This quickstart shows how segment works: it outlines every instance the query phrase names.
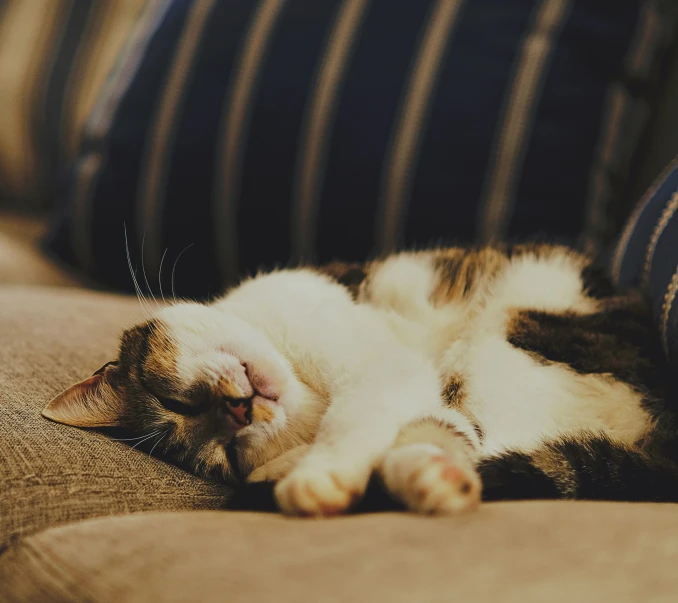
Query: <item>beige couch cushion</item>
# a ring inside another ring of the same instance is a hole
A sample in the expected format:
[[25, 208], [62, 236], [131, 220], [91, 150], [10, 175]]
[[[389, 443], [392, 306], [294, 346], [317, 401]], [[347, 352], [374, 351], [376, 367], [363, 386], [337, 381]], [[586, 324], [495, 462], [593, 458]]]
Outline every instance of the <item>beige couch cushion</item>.
[[357, 602], [420, 603], [481, 601], [527, 603], [594, 601], [598, 602], [678, 601], [678, 506], [584, 503], [527, 502], [487, 504], [478, 513], [448, 520], [395, 514], [367, 515], [326, 520], [292, 520], [278, 516], [223, 512], [202, 512], [142, 515], [91, 521], [52, 530], [28, 538], [0, 557], [0, 583], [4, 588], [4, 602], [32, 601], [117, 603], [189, 601], [243, 603], [322, 603]]
[[36, 287], [2, 286], [0, 290], [0, 548], [11, 538], [63, 523], [87, 518], [145, 510], [163, 510], [221, 508], [227, 493], [224, 488], [203, 481], [100, 434], [59, 425], [43, 419], [39, 412], [53, 396], [72, 383], [88, 376], [115, 355], [119, 330], [139, 319], [140, 311], [136, 299], [77, 290]]
[[0, 284], [29, 284], [59, 286], [75, 286], [83, 284], [80, 279], [59, 266], [45, 255], [40, 248], [40, 240], [47, 228], [47, 219], [5, 212], [0, 212]]
[[[56, 425], [40, 418], [40, 410], [56, 392], [88, 374], [114, 355], [119, 329], [141, 317], [136, 299], [75, 290], [3, 286], [0, 293], [0, 552], [0, 602], [49, 601], [135, 601], [330, 602], [349, 601], [430, 602], [454, 600], [531, 601], [672, 601], [678, 593], [678, 506], [583, 503], [508, 503], [483, 506], [479, 513], [455, 519], [433, 519], [400, 514], [367, 515], [325, 521], [293, 520], [274, 515], [205, 511], [129, 515], [134, 512], [221, 508], [228, 495], [226, 488], [205, 482], [99, 434]], [[127, 515], [84, 522], [78, 520], [110, 515]]]

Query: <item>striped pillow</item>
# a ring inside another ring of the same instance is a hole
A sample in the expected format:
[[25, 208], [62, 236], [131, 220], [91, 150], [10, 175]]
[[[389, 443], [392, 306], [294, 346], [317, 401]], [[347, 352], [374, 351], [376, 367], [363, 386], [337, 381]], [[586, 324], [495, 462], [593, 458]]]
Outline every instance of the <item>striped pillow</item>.
[[486, 242], [538, 234], [594, 249], [606, 227], [607, 207], [617, 199], [646, 114], [647, 85], [670, 36], [661, 0], [359, 0], [152, 0], [92, 113], [48, 245], [57, 256], [110, 286], [129, 289], [131, 282], [125, 248], [126, 239], [133, 259], [152, 274], [152, 287], [169, 289], [176, 263], [176, 293], [203, 296], [259, 266], [334, 259], [357, 260], [396, 248], [438, 242]]
[[3, 206], [28, 207], [44, 206], [50, 199], [60, 165], [73, 159], [77, 152], [84, 124], [104, 81], [143, 5], [139, 0], [3, 0], [0, 5], [0, 202]]
[[676, 158], [649, 190], [627, 222], [617, 246], [612, 265], [612, 279], [621, 287], [638, 287], [651, 297], [654, 312], [658, 322], [665, 350], [674, 367], [678, 366], [678, 158]]

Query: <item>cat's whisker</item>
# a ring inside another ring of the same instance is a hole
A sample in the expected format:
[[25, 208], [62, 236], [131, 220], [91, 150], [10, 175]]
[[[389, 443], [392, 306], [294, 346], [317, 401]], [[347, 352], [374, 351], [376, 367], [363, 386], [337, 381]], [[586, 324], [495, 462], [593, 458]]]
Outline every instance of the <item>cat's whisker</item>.
[[149, 294], [158, 307], [159, 305], [154, 295], [147, 276], [144, 263], [145, 257], [144, 249], [145, 247], [145, 231], [142, 238], [141, 255], [141, 264], [143, 277]]
[[145, 313], [152, 315], [153, 313], [145, 298], [137, 280], [135, 272], [132, 266], [131, 258], [129, 250], [128, 239], [126, 227], [124, 223], [124, 231], [126, 254], [128, 266], [139, 302]]
[[131, 447], [133, 449], [144, 442], [158, 435], [159, 431], [157, 432], [152, 434], [141, 440]]
[[172, 269], [171, 278], [171, 286], [173, 299], [176, 303], [175, 280], [175, 272], [178, 262], [181, 257], [189, 248], [193, 246], [193, 242], [185, 248], [180, 252], [175, 261]]
[[136, 276], [135, 272], [132, 267], [130, 258], [129, 257], [129, 250], [128, 253], [128, 264], [129, 270], [133, 280], [137, 297], [140, 304], [145, 311], [147, 310], [147, 307], [141, 291], [136, 280]]
[[149, 458], [151, 458], [152, 454], [156, 447], [166, 436], [169, 430], [168, 430], [164, 432], [154, 444], [149, 453]]
[[157, 430], [151, 434], [147, 434], [140, 436], [132, 438], [108, 438], [115, 441], [132, 441], [137, 440], [148, 437], [150, 435], [154, 435], [158, 434], [162, 430]]
[[162, 269], [165, 257], [167, 253], [168, 249], [169, 248], [166, 248], [162, 256], [159, 268], [158, 282], [159, 286], [160, 293], [163, 303], [167, 303], [164, 297], [162, 285]]

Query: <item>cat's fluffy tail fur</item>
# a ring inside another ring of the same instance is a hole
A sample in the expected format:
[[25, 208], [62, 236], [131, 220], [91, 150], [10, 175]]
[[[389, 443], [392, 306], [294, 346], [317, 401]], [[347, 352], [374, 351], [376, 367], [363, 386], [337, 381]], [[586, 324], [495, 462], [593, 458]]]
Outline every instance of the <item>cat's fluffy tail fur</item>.
[[667, 455], [654, 450], [645, 452], [630, 448], [600, 436], [583, 437], [574, 439], [564, 438], [547, 443], [534, 453], [511, 451], [482, 461], [478, 469], [483, 483], [483, 500], [548, 499], [567, 499], [678, 502], [678, 464]]

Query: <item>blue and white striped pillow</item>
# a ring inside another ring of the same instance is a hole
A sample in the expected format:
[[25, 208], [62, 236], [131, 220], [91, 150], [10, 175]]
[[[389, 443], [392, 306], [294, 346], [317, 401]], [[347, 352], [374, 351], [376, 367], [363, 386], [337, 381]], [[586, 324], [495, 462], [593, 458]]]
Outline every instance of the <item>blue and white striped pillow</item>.
[[651, 297], [654, 313], [659, 326], [665, 351], [674, 367], [678, 365], [678, 157], [652, 186], [629, 219], [622, 233], [613, 259], [612, 276], [617, 285], [624, 287], [637, 287]]
[[155, 289], [159, 276], [168, 290], [171, 268], [183, 251], [176, 278], [178, 294], [205, 296], [240, 274], [265, 266], [301, 261], [356, 260], [398, 247], [446, 241], [483, 242], [540, 234], [594, 248], [605, 228], [607, 209], [615, 200], [645, 116], [647, 85], [667, 43], [670, 29], [659, 0], [261, 0], [150, 0], [148, 9], [93, 112], [48, 245], [56, 255], [110, 286], [130, 288], [123, 227], [127, 230], [132, 258], [141, 258]]

